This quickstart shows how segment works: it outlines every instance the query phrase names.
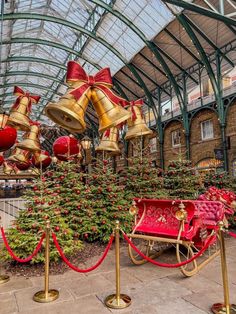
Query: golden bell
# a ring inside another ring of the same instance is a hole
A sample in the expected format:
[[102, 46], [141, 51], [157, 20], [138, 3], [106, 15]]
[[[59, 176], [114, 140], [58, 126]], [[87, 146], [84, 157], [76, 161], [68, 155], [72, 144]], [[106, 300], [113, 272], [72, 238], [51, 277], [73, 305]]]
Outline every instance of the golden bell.
[[37, 151], [34, 153], [35, 164], [39, 164], [48, 158], [49, 156], [41, 152]]
[[[103, 133], [99, 146], [96, 149], [96, 151], [106, 151], [116, 153], [120, 153], [120, 150], [118, 146], [118, 129], [115, 127], [113, 127]], [[107, 133], [108, 131], [108, 135]]]
[[138, 212], [138, 210], [136, 206], [134, 205], [133, 205], [129, 208], [129, 212], [132, 216], [137, 214]]
[[132, 109], [131, 105], [128, 109], [129, 113], [130, 111], [131, 113], [133, 109], [136, 116], [137, 117], [133, 120], [132, 118], [129, 119], [127, 123], [128, 125], [128, 130], [126, 134], [125, 139], [127, 140], [141, 136], [149, 135], [153, 133], [147, 126], [142, 116], [142, 114], [140, 106], [134, 105]]
[[32, 152], [39, 151], [41, 150], [40, 146], [39, 135], [39, 126], [34, 124], [30, 126], [30, 133], [29, 131], [26, 135], [26, 138], [21, 142], [16, 144], [16, 147], [18, 147], [25, 150], [32, 151]]
[[93, 104], [94, 107], [98, 116], [99, 122], [99, 132], [103, 132], [108, 129], [117, 125], [127, 120], [131, 115], [130, 113], [121, 106], [114, 103], [110, 101], [103, 91], [102, 91], [97, 88], [93, 88], [92, 90], [91, 97]]
[[25, 96], [20, 99], [19, 104], [15, 109], [13, 105], [13, 107], [10, 111], [10, 115], [8, 119], [7, 124], [19, 130], [25, 131], [29, 131], [30, 129], [30, 120], [28, 116], [29, 114], [28, 108], [29, 102], [30, 101], [28, 97]]
[[16, 147], [12, 154], [8, 158], [8, 160], [12, 162], [17, 162], [26, 163], [30, 160], [29, 159], [31, 153], [29, 151], [20, 149], [21, 148]]
[[16, 173], [17, 171], [13, 166], [6, 162], [4, 162], [3, 165], [3, 170], [4, 174], [5, 174], [9, 175], [13, 173], [13, 172]]
[[3, 113], [1, 113], [0, 116], [0, 129], [4, 129], [8, 120], [9, 116], [7, 114]]
[[78, 133], [82, 133], [86, 128], [86, 124], [84, 118], [85, 113], [88, 105], [91, 94], [90, 89], [85, 93], [77, 100], [70, 92], [84, 84], [83, 82], [72, 83], [72, 87], [70, 87], [65, 95], [61, 97], [57, 103], [48, 103], [45, 108], [45, 114], [53, 121], [64, 128], [72, 132]]

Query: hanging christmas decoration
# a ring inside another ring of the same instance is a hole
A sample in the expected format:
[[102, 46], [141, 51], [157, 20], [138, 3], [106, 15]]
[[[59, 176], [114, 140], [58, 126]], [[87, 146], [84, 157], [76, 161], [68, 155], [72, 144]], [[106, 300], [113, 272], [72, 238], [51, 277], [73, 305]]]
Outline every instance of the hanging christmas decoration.
[[36, 103], [40, 100], [40, 96], [34, 95], [32, 95], [24, 91], [19, 87], [15, 85], [14, 91], [14, 95], [18, 96], [18, 97], [15, 102], [15, 103], [11, 109], [9, 118], [7, 122], [7, 124], [16, 128], [17, 129], [25, 131], [29, 131], [30, 129], [30, 122], [29, 115], [31, 111], [31, 106]]
[[79, 153], [79, 143], [77, 139], [75, 137], [71, 136], [63, 136], [56, 139], [56, 140], [53, 144], [53, 150], [54, 154], [57, 159], [62, 161], [66, 161], [71, 158], [75, 158]]
[[0, 167], [2, 165], [4, 161], [4, 158], [1, 152], [0, 155]]
[[104, 132], [102, 135], [101, 140], [99, 145], [96, 149], [96, 151], [102, 151], [113, 152], [113, 154], [120, 154], [120, 150], [118, 146], [118, 128], [116, 127], [112, 127]]
[[28, 163], [29, 159], [31, 153], [29, 151], [20, 149], [21, 148], [16, 147], [13, 152], [8, 158], [8, 161], [15, 163], [14, 162], [24, 163]]
[[127, 140], [138, 137], [152, 134], [152, 132], [147, 126], [144, 120], [144, 118], [142, 112], [143, 99], [139, 99], [135, 101], [132, 101], [129, 103], [128, 110], [131, 114], [131, 118], [127, 121], [128, 126], [128, 130], [126, 134], [125, 139]]
[[85, 113], [90, 100], [91, 100], [99, 119], [99, 131], [102, 132], [126, 120], [130, 117], [130, 113], [120, 106], [119, 104], [123, 99], [112, 92], [112, 79], [109, 68], [105, 68], [101, 70], [94, 76], [88, 75], [78, 63], [74, 61], [69, 61], [67, 69], [67, 78], [66, 80], [69, 86], [67, 93], [61, 97], [58, 103], [48, 103], [45, 109], [45, 114], [52, 120], [64, 128], [74, 132], [81, 133], [85, 130], [86, 126], [84, 118]]
[[16, 144], [16, 147], [30, 151], [35, 152], [35, 151], [39, 151], [41, 150], [40, 145], [39, 135], [40, 133], [40, 123], [35, 121], [31, 121], [30, 124], [30, 131], [27, 133], [26, 134], [23, 141], [19, 143]]
[[14, 163], [16, 167], [20, 170], [24, 171], [30, 168], [31, 164], [31, 162], [29, 161], [25, 162], [16, 162]]
[[0, 116], [0, 152], [6, 151], [14, 145], [17, 137], [17, 130], [12, 127], [6, 125], [8, 119], [8, 115], [4, 114], [6, 113], [1, 113]]
[[43, 151], [34, 153], [33, 157], [32, 158], [32, 163], [36, 168], [40, 169], [42, 166], [42, 169], [46, 169], [51, 163], [52, 162], [52, 158], [50, 156], [49, 152], [48, 152], [44, 150]]
[[3, 170], [4, 174], [9, 175], [18, 173], [19, 171], [17, 167], [15, 165], [8, 162], [4, 161], [3, 166]]

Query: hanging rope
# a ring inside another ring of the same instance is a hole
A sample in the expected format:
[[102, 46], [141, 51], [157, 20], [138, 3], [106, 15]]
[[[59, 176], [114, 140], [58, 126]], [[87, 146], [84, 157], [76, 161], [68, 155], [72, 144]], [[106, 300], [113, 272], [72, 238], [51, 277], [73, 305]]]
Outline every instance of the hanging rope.
[[3, 240], [7, 250], [13, 259], [14, 259], [18, 262], [22, 263], [26, 263], [32, 260], [33, 257], [36, 256], [40, 249], [42, 245], [43, 241], [45, 237], [45, 233], [44, 232], [37, 246], [33, 252], [30, 256], [24, 259], [22, 259], [16, 256], [10, 247], [6, 238], [5, 233], [3, 227], [1, 227], [1, 232]]
[[58, 242], [55, 234], [53, 232], [52, 234], [53, 240], [58, 251], [63, 261], [72, 269], [77, 272], [84, 273], [90, 272], [91, 271], [97, 268], [103, 261], [107, 255], [107, 254], [111, 247], [112, 243], [114, 239], [114, 236], [111, 236], [107, 246], [102, 256], [98, 262], [93, 266], [87, 269], [81, 269], [71, 264], [67, 258], [65, 256]]
[[154, 260], [145, 255], [137, 248], [123, 231], [122, 231], [124, 238], [133, 249], [142, 257], [149, 262], [155, 265], [160, 267], [171, 268], [177, 268], [185, 265], [190, 263], [204, 253], [211, 243], [214, 238], [216, 238], [216, 235], [214, 235], [210, 237], [209, 238], [202, 249], [195, 255], [191, 258], [185, 261], [180, 263], [172, 264], [161, 263]]

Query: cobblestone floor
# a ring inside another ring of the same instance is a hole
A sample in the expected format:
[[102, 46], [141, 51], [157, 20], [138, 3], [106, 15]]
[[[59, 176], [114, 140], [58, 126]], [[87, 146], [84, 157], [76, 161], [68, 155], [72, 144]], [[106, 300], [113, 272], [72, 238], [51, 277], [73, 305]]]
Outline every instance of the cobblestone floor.
[[[12, 314], [16, 313], [27, 314], [105, 314], [113, 313], [136, 314], [153, 314], [157, 313], [180, 314], [198, 314], [211, 313], [210, 308], [212, 304], [223, 301], [223, 293], [220, 263], [220, 258], [218, 257], [204, 268], [196, 275], [189, 278], [185, 278], [178, 269], [160, 268], [150, 264], [139, 266], [132, 265], [129, 259], [126, 248], [123, 247], [121, 253], [121, 292], [129, 295], [132, 299], [132, 303], [130, 307], [123, 310], [111, 310], [104, 306], [103, 301], [106, 296], [115, 292], [115, 273], [114, 250], [110, 251], [108, 257], [98, 269], [88, 274], [82, 274], [69, 270], [62, 275], [58, 275], [50, 276], [50, 288], [59, 290], [60, 294], [59, 299], [51, 303], [45, 304], [36, 303], [32, 299], [33, 294], [38, 291], [43, 289], [43, 277], [34, 277], [30, 278], [18, 277], [11, 277], [10, 282], [0, 285], [0, 314]], [[231, 238], [226, 240], [227, 248], [227, 256], [231, 302], [236, 304], [236, 240]], [[88, 264], [92, 265], [98, 258], [97, 256]], [[90, 265], [80, 265], [85, 268]]]

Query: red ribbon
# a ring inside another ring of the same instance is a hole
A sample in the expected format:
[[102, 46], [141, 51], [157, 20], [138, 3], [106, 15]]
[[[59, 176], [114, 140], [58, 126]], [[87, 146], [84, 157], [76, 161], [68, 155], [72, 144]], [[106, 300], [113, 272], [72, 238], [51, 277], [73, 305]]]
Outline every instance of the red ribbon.
[[[134, 107], [136, 106], [140, 106], [140, 107], [142, 106], [144, 102], [143, 103], [143, 99], [137, 99], [139, 100], [131, 101], [129, 104], [129, 105], [131, 109], [132, 116], [131, 117], [132, 121], [136, 120], [137, 118], [137, 117]], [[141, 115], [142, 117], [142, 113], [141, 111]]]
[[29, 101], [28, 106], [28, 112], [32, 111], [31, 110], [32, 102], [34, 103], [38, 103], [41, 97], [36, 95], [32, 95], [27, 92], [24, 91], [24, 90], [17, 86], [15, 86], [14, 89], [14, 95], [18, 96], [18, 97], [15, 102], [12, 109], [15, 109], [19, 107], [20, 101], [23, 97], [27, 97]]
[[77, 100], [85, 93], [91, 88], [96, 88], [102, 91], [109, 99], [109, 100], [115, 104], [119, 104], [123, 99], [112, 92], [111, 89], [113, 85], [110, 70], [111, 69], [107, 68], [101, 69], [98, 73], [93, 76], [87, 74], [83, 68], [77, 62], [73, 61], [69, 61], [67, 67], [67, 73], [66, 82], [77, 82], [79, 81], [83, 83], [82, 85], [70, 92]]
[[110, 129], [108, 129], [104, 132], [104, 136], [107, 138], [109, 138], [110, 134]]

